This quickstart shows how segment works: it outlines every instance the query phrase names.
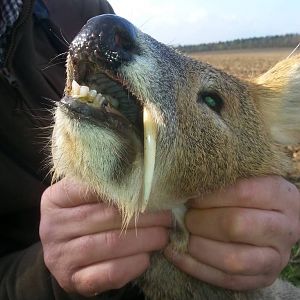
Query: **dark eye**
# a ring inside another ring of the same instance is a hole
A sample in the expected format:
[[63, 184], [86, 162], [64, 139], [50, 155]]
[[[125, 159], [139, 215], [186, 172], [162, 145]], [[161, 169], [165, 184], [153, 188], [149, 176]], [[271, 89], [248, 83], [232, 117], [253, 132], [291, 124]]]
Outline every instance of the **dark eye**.
[[222, 99], [219, 95], [215, 93], [205, 92], [200, 92], [198, 96], [198, 102], [203, 103], [204, 103], [211, 109], [217, 113], [220, 114], [223, 107], [224, 103]]

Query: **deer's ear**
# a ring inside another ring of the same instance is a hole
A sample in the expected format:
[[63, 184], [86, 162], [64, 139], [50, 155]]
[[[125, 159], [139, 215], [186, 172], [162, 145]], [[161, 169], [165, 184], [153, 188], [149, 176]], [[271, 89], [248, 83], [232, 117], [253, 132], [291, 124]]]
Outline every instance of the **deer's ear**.
[[255, 93], [257, 100], [258, 107], [266, 125], [268, 127], [275, 142], [283, 144], [294, 144], [300, 142], [300, 54], [291, 58], [283, 60], [266, 73], [261, 76], [256, 80]]

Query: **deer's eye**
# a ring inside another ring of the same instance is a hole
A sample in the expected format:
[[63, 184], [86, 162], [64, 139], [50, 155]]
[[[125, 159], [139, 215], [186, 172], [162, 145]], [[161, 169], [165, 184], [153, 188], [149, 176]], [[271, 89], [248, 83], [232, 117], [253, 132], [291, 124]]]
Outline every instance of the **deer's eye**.
[[223, 107], [224, 103], [222, 99], [218, 94], [214, 93], [205, 92], [201, 92], [198, 96], [198, 102], [206, 104], [208, 107], [217, 113], [220, 114]]

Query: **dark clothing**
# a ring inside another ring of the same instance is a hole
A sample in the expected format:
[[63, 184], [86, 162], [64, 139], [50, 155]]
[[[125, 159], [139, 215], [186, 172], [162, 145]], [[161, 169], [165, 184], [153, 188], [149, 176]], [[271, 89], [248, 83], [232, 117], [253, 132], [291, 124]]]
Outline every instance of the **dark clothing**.
[[0, 65], [2, 68], [3, 60], [4, 55], [5, 57], [7, 43], [9, 39], [10, 32], [14, 24], [17, 19], [22, 8], [23, 2], [23, 0], [1, 0], [0, 3]]
[[[58, 285], [46, 268], [43, 261], [43, 255], [38, 233], [40, 213], [40, 200], [42, 193], [50, 183], [49, 172], [49, 141], [51, 134], [51, 130], [48, 126], [52, 123], [50, 108], [62, 97], [65, 79], [65, 55], [58, 55], [67, 51], [68, 47], [66, 40], [71, 41], [76, 34], [89, 18], [102, 13], [113, 13], [111, 6], [104, 0], [54, 0], [44, 1], [48, 4], [46, 10], [41, 6], [37, 7], [36, 12], [33, 17], [34, 0], [24, 0], [22, 12], [14, 26], [6, 55], [4, 68], [0, 70], [0, 190], [1, 194], [0, 207], [0, 300], [25, 300], [84, 299], [77, 295], [67, 295]], [[138, 299], [137, 292], [129, 285], [123, 289], [109, 292], [95, 298], [97, 299]]]

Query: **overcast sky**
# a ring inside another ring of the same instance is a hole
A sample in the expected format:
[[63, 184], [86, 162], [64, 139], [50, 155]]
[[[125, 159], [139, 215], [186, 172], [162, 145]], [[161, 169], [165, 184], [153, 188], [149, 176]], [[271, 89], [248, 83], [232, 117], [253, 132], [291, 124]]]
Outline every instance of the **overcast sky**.
[[109, 0], [114, 9], [117, 14], [126, 18], [145, 32], [151, 35], [160, 41], [169, 44], [194, 44], [221, 41], [258, 36], [272, 35], [290, 33], [300, 33], [300, 0], [250, 0], [246, 1], [240, 0], [136, 0]]

